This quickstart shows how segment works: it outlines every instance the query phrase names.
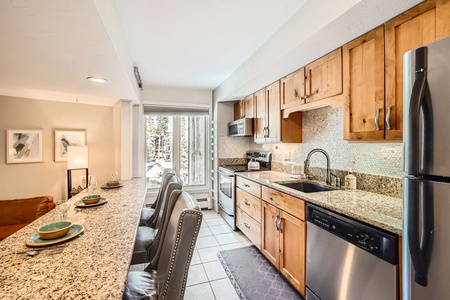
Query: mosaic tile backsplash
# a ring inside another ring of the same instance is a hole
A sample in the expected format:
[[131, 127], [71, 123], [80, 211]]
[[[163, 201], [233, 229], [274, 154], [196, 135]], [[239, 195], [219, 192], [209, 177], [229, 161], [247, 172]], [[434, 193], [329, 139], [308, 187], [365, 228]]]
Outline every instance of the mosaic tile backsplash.
[[[325, 108], [303, 112], [303, 143], [291, 144], [278, 144], [274, 145], [273, 156], [273, 161], [285, 162], [285, 158], [289, 158], [289, 163], [294, 163], [303, 164], [309, 152], [313, 149], [318, 148], [322, 148], [329, 154], [331, 162], [331, 168], [346, 171], [350, 168], [359, 173], [365, 173], [395, 177], [403, 177], [403, 143], [358, 143], [345, 141], [343, 138], [343, 107], [335, 108], [327, 107]], [[326, 167], [326, 160], [324, 155], [320, 153], [316, 153], [311, 156], [310, 166], [315, 167]], [[250, 149], [261, 149], [262, 146], [254, 143], [250, 143]]]

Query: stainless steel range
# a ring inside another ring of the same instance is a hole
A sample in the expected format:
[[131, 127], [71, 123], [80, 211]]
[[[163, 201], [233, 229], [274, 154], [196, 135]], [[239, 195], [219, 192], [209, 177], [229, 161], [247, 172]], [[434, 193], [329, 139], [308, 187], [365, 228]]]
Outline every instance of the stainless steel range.
[[[229, 165], [225, 165], [219, 166], [219, 195], [218, 200], [219, 212], [226, 222], [235, 230], [238, 228], [235, 225], [235, 173], [238, 172], [263, 171], [272, 169], [271, 168], [272, 153], [265, 151], [247, 151], [246, 156], [247, 164]], [[252, 159], [259, 162], [260, 168], [258, 169], [248, 169], [248, 163]]]

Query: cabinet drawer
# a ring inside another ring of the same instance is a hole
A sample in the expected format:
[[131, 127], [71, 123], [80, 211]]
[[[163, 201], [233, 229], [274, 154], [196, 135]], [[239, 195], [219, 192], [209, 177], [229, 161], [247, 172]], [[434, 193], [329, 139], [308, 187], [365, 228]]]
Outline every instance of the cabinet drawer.
[[261, 249], [261, 225], [241, 209], [238, 207], [236, 211], [236, 224], [239, 229], [253, 242], [258, 249]]
[[239, 188], [236, 188], [236, 205], [258, 222], [261, 222], [261, 200], [258, 198], [244, 191]]
[[241, 177], [237, 176], [236, 179], [236, 186], [245, 191], [259, 198], [261, 197], [261, 185], [255, 182], [245, 179]]
[[263, 186], [262, 189], [262, 199], [267, 202], [275, 206], [280, 209], [285, 211], [302, 220], [305, 220], [305, 202], [302, 200], [295, 197], [291, 196], [270, 188]]

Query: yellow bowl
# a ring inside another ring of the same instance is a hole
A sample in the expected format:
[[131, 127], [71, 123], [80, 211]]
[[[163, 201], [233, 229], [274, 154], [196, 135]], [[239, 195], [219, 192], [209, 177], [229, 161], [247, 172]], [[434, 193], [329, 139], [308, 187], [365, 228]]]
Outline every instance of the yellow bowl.
[[119, 185], [119, 181], [108, 181], [106, 184], [106, 185], [111, 187]]
[[82, 200], [84, 204], [94, 204], [100, 201], [101, 197], [101, 195], [88, 195], [90, 196], [85, 196], [80, 200]]
[[66, 234], [70, 229], [72, 225], [72, 223], [68, 221], [59, 221], [61, 222], [56, 222], [47, 224], [38, 229], [38, 232], [41, 238], [46, 240], [59, 238], [60, 237]]

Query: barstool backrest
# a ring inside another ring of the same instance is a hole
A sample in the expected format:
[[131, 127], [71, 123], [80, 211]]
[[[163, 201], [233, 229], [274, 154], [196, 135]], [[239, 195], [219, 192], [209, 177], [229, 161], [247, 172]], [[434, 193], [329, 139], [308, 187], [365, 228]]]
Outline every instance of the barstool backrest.
[[161, 252], [159, 261], [156, 266], [157, 282], [158, 300], [166, 300], [183, 299], [184, 295], [190, 262], [191, 261], [195, 245], [201, 225], [202, 219], [202, 214], [198, 203], [196, 199], [186, 192], [182, 191], [174, 191], [170, 196], [176, 198], [171, 215], [168, 219], [167, 229], [162, 237], [162, 242], [160, 246]]

